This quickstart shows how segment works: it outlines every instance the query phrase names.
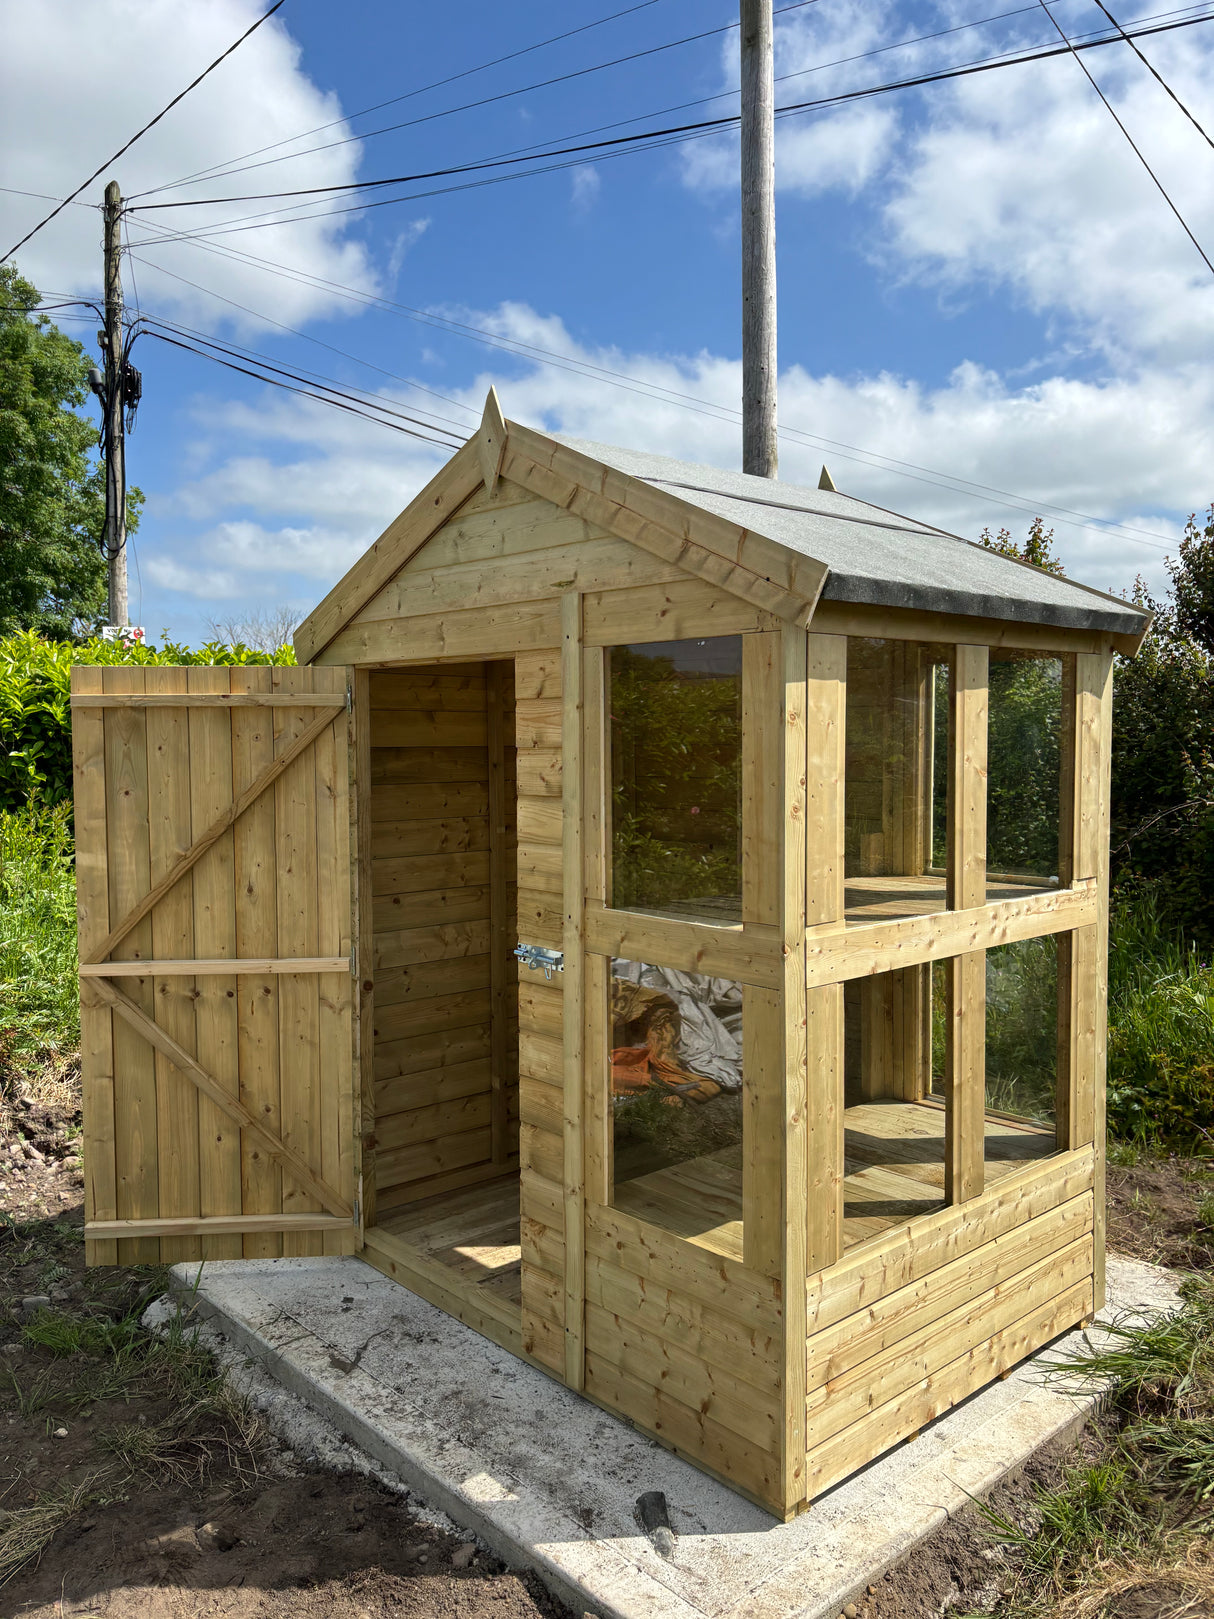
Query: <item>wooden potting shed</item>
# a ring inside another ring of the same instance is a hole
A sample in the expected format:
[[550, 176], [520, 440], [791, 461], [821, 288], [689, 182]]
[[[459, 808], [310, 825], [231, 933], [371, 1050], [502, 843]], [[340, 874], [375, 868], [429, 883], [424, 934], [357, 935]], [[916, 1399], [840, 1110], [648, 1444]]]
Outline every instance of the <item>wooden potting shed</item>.
[[855, 499], [507, 424], [490, 394], [483, 424], [301, 625], [297, 668], [78, 668], [73, 681], [86, 1145], [86, 1238], [92, 1263], [353, 1253], [784, 1517], [1095, 1310], [1103, 1300], [1105, 1003], [1112, 654], [1136, 651], [1148, 620], [1135, 606]]

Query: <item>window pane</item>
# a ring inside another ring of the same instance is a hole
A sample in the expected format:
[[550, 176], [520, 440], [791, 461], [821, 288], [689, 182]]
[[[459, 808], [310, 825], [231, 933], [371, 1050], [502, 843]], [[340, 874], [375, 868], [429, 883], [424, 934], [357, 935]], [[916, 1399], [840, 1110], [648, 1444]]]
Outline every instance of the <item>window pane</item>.
[[932, 1094], [933, 1020], [932, 974], [928, 966], [916, 966], [847, 983], [845, 987], [845, 1118], [844, 1245], [848, 1248], [896, 1225], [943, 1208], [944, 1182], [945, 1111], [941, 1102]]
[[1047, 936], [989, 949], [986, 955], [986, 1110], [1020, 1118], [1053, 1129], [1055, 1120], [1058, 1030], [1058, 977], [1056, 936]]
[[989, 672], [988, 805], [988, 876], [996, 880], [1001, 876], [1028, 876], [1057, 881], [1060, 821], [1060, 742], [1062, 707], [1062, 668], [1061, 659], [992, 650]]
[[845, 871], [848, 916], [859, 920], [944, 910], [945, 902], [949, 663], [949, 648], [904, 641], [851, 637], [848, 643], [845, 780]]
[[742, 987], [734, 982], [616, 958], [610, 983], [611, 1114], [613, 1205], [677, 1235], [698, 1240], [738, 1259], [742, 1253]]
[[730, 922], [741, 920], [741, 781], [742, 643], [739, 636], [615, 647], [608, 659], [612, 804], [610, 904], [619, 909], [652, 910]]

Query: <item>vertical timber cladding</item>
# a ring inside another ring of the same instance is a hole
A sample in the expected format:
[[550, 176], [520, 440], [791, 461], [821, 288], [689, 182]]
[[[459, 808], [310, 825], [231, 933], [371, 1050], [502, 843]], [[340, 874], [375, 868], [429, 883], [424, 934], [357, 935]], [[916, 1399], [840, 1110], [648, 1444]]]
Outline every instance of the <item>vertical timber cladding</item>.
[[377, 1214], [506, 1173], [517, 1164], [518, 1098], [514, 926], [515, 802], [512, 665], [505, 661], [370, 672], [371, 878], [374, 912], [374, 1172]]
[[91, 1264], [350, 1252], [355, 1241], [354, 1036], [351, 1021], [352, 866], [346, 669], [115, 667], [72, 671], [86, 1178], [86, 1253]]

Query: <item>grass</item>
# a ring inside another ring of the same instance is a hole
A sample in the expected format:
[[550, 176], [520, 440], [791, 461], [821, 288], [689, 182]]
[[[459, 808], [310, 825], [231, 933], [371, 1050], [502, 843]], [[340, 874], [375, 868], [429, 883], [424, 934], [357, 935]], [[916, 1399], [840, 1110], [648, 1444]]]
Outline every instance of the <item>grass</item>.
[[[256, 1476], [259, 1432], [256, 1420], [223, 1378], [182, 1311], [157, 1334], [143, 1329], [140, 1319], [149, 1301], [164, 1292], [164, 1273], [146, 1269], [120, 1278], [124, 1303], [117, 1314], [106, 1313], [109, 1295], [76, 1310], [44, 1309], [23, 1325], [21, 1371], [11, 1365], [0, 1374], [0, 1401], [21, 1420], [44, 1423], [48, 1433], [66, 1418], [98, 1418], [85, 1462], [26, 1505], [0, 1517], [0, 1587], [42, 1553], [56, 1534], [82, 1512], [122, 1499], [139, 1486], [198, 1485], [220, 1464], [245, 1481]], [[46, 1267], [52, 1243], [43, 1225], [9, 1223], [0, 1233], [0, 1269], [14, 1278], [32, 1264]], [[78, 1231], [71, 1227], [61, 1241], [78, 1240]]]
[[1007, 1619], [1051, 1619], [1060, 1615], [1104, 1614], [1133, 1592], [1156, 1586], [1177, 1588], [1178, 1598], [1208, 1596], [1214, 1587], [1209, 1547], [1214, 1524], [1214, 1277], [1194, 1274], [1185, 1281], [1180, 1309], [1148, 1322], [1121, 1320], [1089, 1338], [1090, 1347], [1055, 1363], [1048, 1376], [1067, 1382], [1098, 1382], [1108, 1388], [1102, 1453], [1089, 1464], [1066, 1468], [1057, 1486], [1038, 1491], [1023, 1522], [988, 1507], [980, 1507], [991, 1538], [1003, 1549], [1012, 1580], [998, 1612]]
[[30, 805], [22, 811], [0, 813], [0, 1071], [26, 1079], [41, 1100], [58, 1103], [62, 1112], [74, 1113], [78, 1107], [77, 1069], [79, 1037], [74, 850], [67, 806], [47, 810]]

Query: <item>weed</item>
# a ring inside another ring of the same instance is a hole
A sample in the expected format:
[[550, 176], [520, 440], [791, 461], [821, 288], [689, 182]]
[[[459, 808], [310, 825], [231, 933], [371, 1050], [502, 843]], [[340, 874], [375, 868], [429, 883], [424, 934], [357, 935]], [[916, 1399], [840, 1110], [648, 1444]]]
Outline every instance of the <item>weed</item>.
[[60, 1485], [57, 1489], [43, 1493], [32, 1505], [10, 1513], [0, 1527], [0, 1585], [4, 1584], [30, 1562], [40, 1557], [57, 1532], [88, 1504], [101, 1505], [114, 1497], [104, 1486], [101, 1475], [94, 1475], [80, 1483]]

